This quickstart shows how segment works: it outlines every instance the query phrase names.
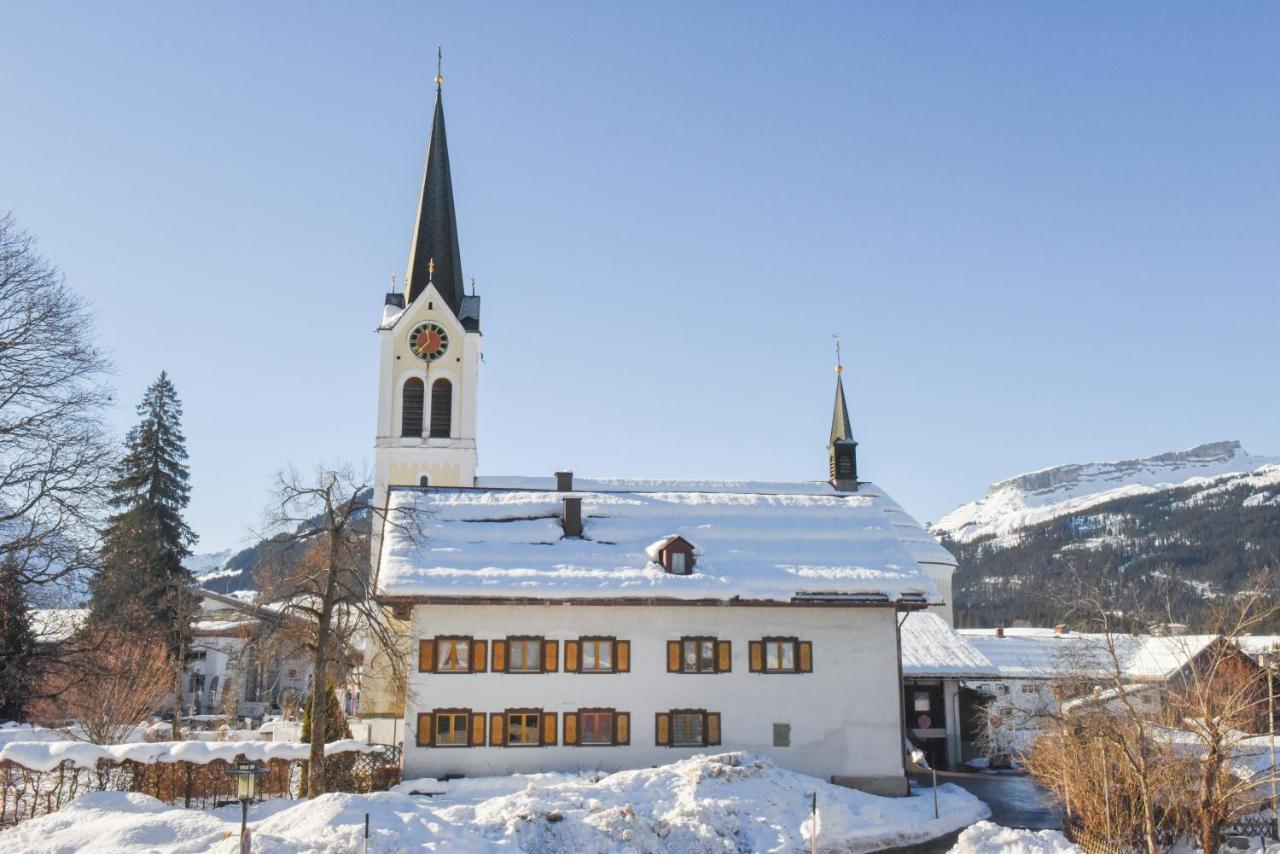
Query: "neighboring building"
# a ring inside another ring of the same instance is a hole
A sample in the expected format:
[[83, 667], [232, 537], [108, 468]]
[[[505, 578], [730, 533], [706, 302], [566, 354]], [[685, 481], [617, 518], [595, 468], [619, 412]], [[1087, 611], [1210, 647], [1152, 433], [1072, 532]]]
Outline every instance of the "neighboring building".
[[[974, 688], [994, 696], [990, 709], [1003, 741], [1013, 748], [1023, 745], [1040, 729], [1036, 719], [1061, 712], [1089, 708], [1116, 708], [1123, 696], [1154, 714], [1161, 710], [1161, 686], [1174, 686], [1211, 655], [1216, 644], [1228, 642], [1217, 635], [1166, 634], [1156, 635], [1113, 635], [1109, 644], [1106, 635], [1075, 632], [1061, 626], [1053, 628], [961, 629], [960, 633], [997, 668], [998, 677], [973, 683]], [[1258, 668], [1255, 659], [1244, 652], [1237, 653], [1245, 668]], [[1241, 646], [1248, 648], [1253, 641], [1241, 638]], [[1122, 686], [1115, 684], [1117, 672]]]
[[[393, 716], [402, 723], [406, 777], [649, 766], [708, 749], [742, 749], [768, 754], [785, 767], [877, 791], [906, 793], [898, 625], [903, 613], [945, 608], [955, 559], [878, 487], [858, 479], [857, 452], [839, 373], [827, 453], [830, 481], [814, 483], [577, 481], [566, 471], [552, 478], [477, 478], [476, 411], [480, 335], [479, 300], [463, 288], [439, 79], [433, 127], [404, 292], [387, 294], [382, 318], [374, 502], [397, 518], [419, 513], [427, 538], [416, 542], [396, 524], [374, 531], [376, 595], [400, 623], [405, 649], [370, 656], [362, 686], [362, 717]], [[385, 664], [399, 655], [409, 666], [408, 686], [395, 685]]]
[[942, 770], [955, 769], [977, 753], [975, 745], [981, 724], [979, 705], [988, 698], [967, 686], [972, 681], [988, 682], [999, 677], [999, 672], [991, 662], [938, 614], [930, 612], [909, 614], [901, 622], [901, 645], [904, 705], [908, 736], [926, 753], [930, 766]]
[[[286, 619], [266, 608], [246, 602], [241, 599], [199, 589], [200, 610], [193, 627], [193, 638], [183, 678], [182, 712], [188, 715], [217, 715], [233, 710], [237, 717], [260, 717], [274, 709], [289, 695], [300, 700], [309, 693], [312, 669], [309, 655], [303, 649], [287, 643], [266, 643], [272, 632]], [[227, 692], [235, 699], [233, 709], [227, 709]]]

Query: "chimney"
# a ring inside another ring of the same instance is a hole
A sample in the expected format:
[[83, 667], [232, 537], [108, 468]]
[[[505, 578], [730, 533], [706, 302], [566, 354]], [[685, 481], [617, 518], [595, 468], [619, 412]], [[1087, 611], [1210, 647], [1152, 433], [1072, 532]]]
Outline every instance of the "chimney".
[[566, 538], [581, 538], [583, 533], [582, 512], [582, 498], [578, 496], [567, 496], [563, 499], [562, 520], [563, 531]]
[[1004, 627], [998, 624], [995, 628], [995, 637], [999, 638], [1003, 638], [1005, 636]]
[[555, 471], [556, 485], [556, 491], [563, 492], [568, 492], [573, 490], [573, 471]]

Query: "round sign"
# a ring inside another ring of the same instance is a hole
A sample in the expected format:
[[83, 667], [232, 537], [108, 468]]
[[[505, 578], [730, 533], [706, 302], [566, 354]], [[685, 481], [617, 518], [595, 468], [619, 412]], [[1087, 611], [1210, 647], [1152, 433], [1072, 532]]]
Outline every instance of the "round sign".
[[917, 722], [917, 729], [927, 729], [931, 728], [931, 719], [929, 715], [919, 715]]

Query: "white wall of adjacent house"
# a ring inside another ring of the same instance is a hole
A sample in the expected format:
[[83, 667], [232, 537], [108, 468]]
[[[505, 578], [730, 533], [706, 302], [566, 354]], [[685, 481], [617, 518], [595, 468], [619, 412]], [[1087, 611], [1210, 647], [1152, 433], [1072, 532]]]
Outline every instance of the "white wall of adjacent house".
[[[566, 605], [551, 602], [535, 605], [420, 605], [413, 608], [404, 742], [405, 779], [452, 774], [475, 776], [555, 770], [618, 769], [652, 766], [706, 751], [744, 750], [766, 755], [784, 767], [823, 778], [852, 778], [848, 782], [892, 792], [903, 780], [901, 718], [895, 616], [892, 608]], [[442, 709], [465, 709], [486, 714], [520, 708], [538, 708], [557, 713], [557, 745], [536, 747], [487, 746], [477, 747], [416, 747], [418, 713]], [[489, 673], [418, 673], [418, 640], [451, 634], [489, 641]], [[584, 708], [610, 708], [631, 714], [629, 746], [564, 746], [564, 713]], [[704, 709], [721, 715], [721, 745], [713, 747], [668, 747], [655, 744], [655, 714], [677, 709]], [[550, 673], [492, 673], [492, 641], [525, 634], [559, 642], [559, 672]], [[564, 673], [564, 641], [595, 635], [630, 641], [630, 673]], [[732, 670], [727, 673], [670, 673], [667, 669], [667, 643], [688, 636], [708, 636], [732, 642]], [[749, 642], [768, 636], [788, 636], [812, 643], [812, 672], [777, 674], [750, 673]], [[775, 746], [775, 724], [789, 724], [789, 746]]]

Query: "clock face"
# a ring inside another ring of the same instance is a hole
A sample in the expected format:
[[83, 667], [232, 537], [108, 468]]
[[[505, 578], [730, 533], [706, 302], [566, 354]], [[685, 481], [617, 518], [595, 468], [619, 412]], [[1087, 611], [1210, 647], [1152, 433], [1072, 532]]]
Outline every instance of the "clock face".
[[409, 344], [411, 352], [419, 358], [428, 361], [435, 361], [444, 355], [448, 349], [449, 339], [446, 330], [438, 324], [431, 322], [424, 322], [415, 327], [409, 335]]

